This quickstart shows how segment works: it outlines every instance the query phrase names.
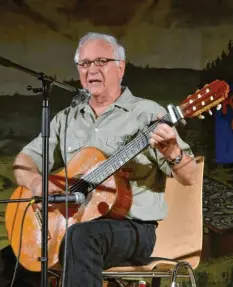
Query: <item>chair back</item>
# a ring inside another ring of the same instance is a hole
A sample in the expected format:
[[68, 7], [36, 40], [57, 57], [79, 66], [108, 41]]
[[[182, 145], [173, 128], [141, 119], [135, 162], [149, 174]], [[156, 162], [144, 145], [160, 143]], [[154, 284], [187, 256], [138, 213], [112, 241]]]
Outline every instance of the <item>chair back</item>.
[[202, 198], [204, 163], [204, 157], [195, 158], [197, 162], [196, 183], [192, 186], [185, 186], [176, 181], [174, 178], [168, 178], [166, 183], [165, 198], [168, 205], [168, 215], [164, 220], [159, 222], [159, 225], [156, 231], [156, 238], [157, 236], [155, 247], [152, 256], [155, 257], [160, 257], [189, 262], [194, 269], [198, 266], [200, 259], [202, 247], [203, 233], [202, 199]]

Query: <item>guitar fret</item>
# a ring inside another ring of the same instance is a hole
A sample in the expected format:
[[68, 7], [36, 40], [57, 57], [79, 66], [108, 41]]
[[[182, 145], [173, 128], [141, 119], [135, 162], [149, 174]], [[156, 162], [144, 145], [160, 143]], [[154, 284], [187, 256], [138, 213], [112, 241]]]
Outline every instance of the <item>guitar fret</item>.
[[119, 165], [119, 163], [118, 165], [116, 161], [115, 160], [112, 164], [113, 167], [116, 171], [118, 169]]

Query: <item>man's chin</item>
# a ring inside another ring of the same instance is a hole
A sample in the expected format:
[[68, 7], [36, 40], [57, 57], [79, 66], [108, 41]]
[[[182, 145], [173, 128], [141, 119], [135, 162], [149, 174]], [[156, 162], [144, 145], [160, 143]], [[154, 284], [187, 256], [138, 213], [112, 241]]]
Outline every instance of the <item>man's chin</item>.
[[96, 96], [101, 95], [104, 91], [104, 89], [99, 87], [89, 87], [87, 88], [91, 95]]

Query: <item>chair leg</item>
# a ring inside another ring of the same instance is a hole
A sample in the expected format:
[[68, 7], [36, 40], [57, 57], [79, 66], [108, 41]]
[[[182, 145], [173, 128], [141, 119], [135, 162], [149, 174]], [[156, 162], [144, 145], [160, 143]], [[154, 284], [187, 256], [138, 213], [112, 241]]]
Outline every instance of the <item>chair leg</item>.
[[178, 287], [178, 285], [176, 281], [177, 276], [179, 269], [183, 267], [184, 268], [188, 271], [190, 278], [191, 282], [191, 286], [193, 287], [197, 287], [195, 278], [193, 270], [190, 264], [186, 262], [181, 262], [177, 263], [172, 272], [172, 276], [171, 281], [172, 279], [171, 287]]
[[60, 279], [61, 279], [59, 275], [57, 273], [50, 270], [47, 272], [52, 275], [54, 280], [53, 279], [52, 287], [59, 287], [60, 285]]
[[125, 287], [124, 283], [121, 282], [121, 279], [118, 279], [114, 278], [109, 280], [108, 281], [107, 287]]
[[155, 277], [152, 278], [151, 287], [160, 287], [161, 285], [161, 278]]

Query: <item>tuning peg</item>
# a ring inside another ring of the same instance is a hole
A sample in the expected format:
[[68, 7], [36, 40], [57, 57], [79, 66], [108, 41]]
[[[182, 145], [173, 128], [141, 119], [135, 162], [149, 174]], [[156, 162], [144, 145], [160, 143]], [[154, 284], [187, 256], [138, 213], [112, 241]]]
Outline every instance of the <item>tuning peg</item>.
[[220, 110], [222, 106], [221, 104], [218, 104], [216, 108], [218, 110]]
[[211, 110], [209, 110], [209, 113], [212, 117], [213, 114]]
[[205, 119], [205, 115], [204, 117], [202, 114], [197, 117], [200, 119]]

